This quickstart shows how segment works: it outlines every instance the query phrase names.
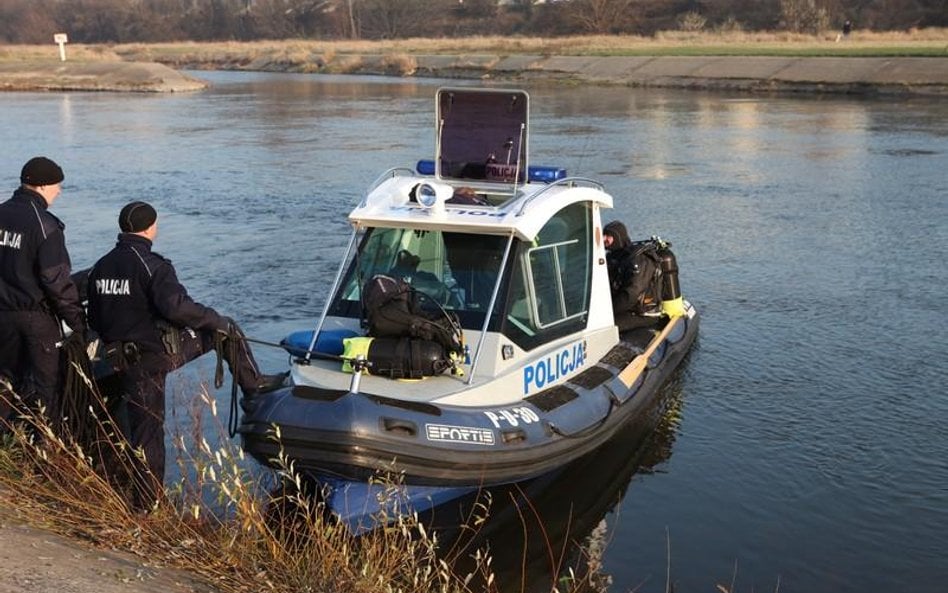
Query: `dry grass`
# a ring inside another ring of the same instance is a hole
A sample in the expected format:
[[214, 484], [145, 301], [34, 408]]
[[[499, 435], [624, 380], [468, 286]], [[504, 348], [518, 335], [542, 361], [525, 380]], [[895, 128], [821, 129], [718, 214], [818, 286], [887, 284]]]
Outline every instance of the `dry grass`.
[[[130, 505], [128, 493], [119, 492], [110, 477], [141, 466], [142, 452], [129, 450], [112, 429], [113, 422], [100, 397], [90, 395], [89, 418], [79, 442], [56, 435], [42, 413], [26, 410], [14, 395], [12, 401], [0, 390], [0, 410], [9, 405], [18, 411], [17, 421], [0, 421], [4, 433], [0, 445], [0, 504], [16, 509], [21, 517], [46, 529], [140, 555], [151, 563], [187, 570], [223, 593], [279, 592], [374, 593], [496, 593], [498, 586], [492, 573], [490, 556], [459, 541], [457, 547], [443, 548], [436, 534], [428, 532], [416, 513], [403, 507], [404, 489], [395, 473], [379, 479], [383, 492], [379, 501], [382, 510], [375, 516], [376, 529], [357, 536], [332, 517], [312, 486], [295, 470], [293, 461], [281, 454], [275, 462], [276, 470], [261, 475], [226, 435], [213, 398], [203, 389], [185, 405], [187, 422], [175, 421], [182, 399], [176, 392], [170, 428], [179, 477], [143, 512]], [[608, 581], [597, 567], [577, 577], [570, 567], [555, 590], [559, 593], [603, 592]], [[489, 496], [476, 503], [462, 529], [472, 538], [488, 518]], [[454, 568], [460, 560], [468, 569], [459, 575]]]
[[835, 30], [818, 35], [807, 35], [782, 32], [662, 32], [653, 37], [619, 36], [588, 36], [553, 38], [473, 37], [450, 39], [415, 39], [380, 41], [319, 41], [297, 40], [239, 43], [186, 43], [113, 46], [113, 52], [128, 59], [149, 59], [172, 64], [205, 64], [224, 63], [261, 57], [292, 56], [291, 60], [301, 64], [314, 62], [327, 66], [348, 55], [381, 56], [394, 60], [425, 54], [450, 55], [502, 55], [521, 54], [554, 55], [837, 55], [883, 56], [898, 55], [948, 56], [948, 29], [923, 29], [904, 32], [857, 32], [844, 42], [837, 43]]
[[[581, 36], [550, 38], [522, 37], [470, 37], [446, 39], [419, 38], [381, 41], [345, 41], [298, 40], [206, 43], [190, 42], [98, 46], [68, 45], [68, 58], [79, 60], [114, 60], [157, 61], [171, 65], [198, 68], [235, 68], [313, 72], [349, 72], [363, 65], [361, 56], [381, 56], [381, 68], [393, 68], [396, 73], [408, 75], [414, 55], [510, 55], [514, 54], [628, 56], [647, 55], [736, 55], [817, 56], [948, 56], [948, 28], [928, 28], [889, 32], [856, 31], [844, 42], [836, 42], [837, 30], [814, 35], [784, 32], [706, 31], [664, 31], [652, 37], [625, 36]], [[0, 61], [57, 57], [57, 47], [52, 44], [46, 46], [5, 46], [0, 49]]]
[[[280, 488], [268, 488], [248, 470], [241, 451], [228, 442], [214, 449], [202, 435], [199, 421], [189, 435], [176, 434], [174, 438], [183, 477], [146, 512], [135, 511], [103, 475], [114, 471], [116, 461], [137, 453], [125, 450], [110, 429], [111, 421], [105, 416], [96, 420], [96, 451], [106, 450], [107, 456], [91, 455], [72, 439], [56, 436], [43, 416], [21, 410], [18, 422], [8, 423], [0, 452], [0, 497], [29, 521], [53, 531], [136, 553], [155, 563], [185, 569], [203, 578], [217, 590], [228, 593], [274, 591], [351, 593], [466, 593], [470, 576], [456, 576], [439, 548], [437, 537], [426, 532], [416, 515], [389, 504], [377, 519], [382, 527], [358, 538], [330, 517], [322, 503], [310, 493], [290, 460], [280, 457], [278, 473]], [[223, 433], [213, 400], [204, 392], [199, 400]], [[392, 500], [397, 500], [398, 482], [389, 482]], [[485, 559], [478, 565], [486, 572], [490, 562]], [[113, 460], [103, 465], [100, 458]]]
[[521, 53], [563, 55], [614, 54], [646, 50], [659, 51], [686, 45], [708, 47], [729, 46], [749, 51], [758, 46], [780, 47], [788, 50], [803, 47], [829, 46], [844, 49], [848, 47], [878, 48], [882, 50], [894, 47], [934, 48], [944, 51], [948, 40], [948, 28], [927, 28], [892, 32], [855, 31], [843, 44], [835, 44], [836, 30], [827, 31], [818, 35], [799, 34], [786, 32], [746, 32], [742, 31], [706, 32], [664, 31], [653, 37], [629, 36], [578, 36], [549, 38], [527, 37], [470, 37], [443, 39], [418, 38], [380, 41], [329, 41], [307, 40], [265, 41], [241, 43], [181, 43], [116, 45], [114, 50], [121, 55], [146, 49], [158, 55], [231, 53], [235, 51], [269, 52], [277, 48], [304, 48], [317, 53], [388, 54], [464, 54], [468, 53], [515, 54]]
[[[59, 60], [59, 50], [57, 44], [47, 45], [0, 45], [0, 61]], [[68, 60], [81, 61], [120, 61], [125, 58], [119, 56], [110, 46], [100, 45], [71, 44], [66, 46], [66, 55]]]
[[388, 72], [402, 76], [411, 76], [417, 71], [417, 61], [414, 56], [406, 54], [388, 54], [382, 57], [381, 64], [382, 68]]

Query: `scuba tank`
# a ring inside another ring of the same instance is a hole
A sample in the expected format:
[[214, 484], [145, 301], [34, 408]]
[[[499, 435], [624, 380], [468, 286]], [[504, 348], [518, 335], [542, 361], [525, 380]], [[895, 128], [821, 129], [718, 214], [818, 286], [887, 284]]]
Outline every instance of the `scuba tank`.
[[679, 271], [676, 258], [670, 248], [671, 244], [660, 240], [659, 247], [656, 252], [659, 258], [659, 262], [662, 273], [662, 312], [669, 317], [679, 317], [685, 314], [678, 276]]
[[342, 370], [346, 372], [354, 372], [349, 360], [360, 357], [368, 363], [366, 370], [371, 375], [386, 376], [393, 379], [419, 379], [424, 377], [438, 375], [454, 366], [442, 345], [435, 341], [405, 337], [396, 338], [390, 337], [355, 337], [344, 339], [343, 365]]
[[441, 374], [451, 366], [440, 343], [428, 340], [404, 338], [374, 338], [368, 350], [367, 360], [371, 362], [370, 374], [386, 376], [395, 379], [414, 379]]

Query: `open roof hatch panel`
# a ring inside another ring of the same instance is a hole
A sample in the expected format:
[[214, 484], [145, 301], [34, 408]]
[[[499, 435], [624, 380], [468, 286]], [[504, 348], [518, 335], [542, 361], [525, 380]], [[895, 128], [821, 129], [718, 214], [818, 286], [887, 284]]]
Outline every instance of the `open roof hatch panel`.
[[471, 180], [500, 183], [524, 182], [528, 167], [527, 156], [529, 101], [527, 93], [519, 90], [499, 89], [467, 89], [445, 88], [437, 92], [437, 177], [448, 180]]

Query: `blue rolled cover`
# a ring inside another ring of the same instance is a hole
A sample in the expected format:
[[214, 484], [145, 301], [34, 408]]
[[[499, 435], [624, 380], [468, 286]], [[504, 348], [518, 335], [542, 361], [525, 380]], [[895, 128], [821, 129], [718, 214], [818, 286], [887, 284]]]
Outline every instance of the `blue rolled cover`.
[[[344, 350], [343, 339], [360, 335], [355, 331], [343, 329], [321, 331], [314, 349], [315, 352], [332, 355], [341, 355]], [[290, 354], [294, 356], [305, 356], [311, 344], [314, 332], [313, 330], [302, 330], [290, 333], [279, 344]]]

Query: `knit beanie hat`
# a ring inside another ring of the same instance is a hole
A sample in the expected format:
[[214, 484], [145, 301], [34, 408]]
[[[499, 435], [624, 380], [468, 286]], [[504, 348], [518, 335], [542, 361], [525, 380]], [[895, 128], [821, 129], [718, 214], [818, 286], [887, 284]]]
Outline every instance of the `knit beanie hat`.
[[42, 156], [38, 156], [31, 159], [23, 166], [20, 179], [22, 184], [33, 186], [38, 186], [53, 185], [62, 182], [64, 178], [63, 170], [52, 160]]
[[136, 201], [128, 204], [122, 208], [119, 217], [119, 227], [124, 232], [138, 233], [147, 229], [157, 220], [157, 214], [154, 208], [150, 205], [141, 201]]

